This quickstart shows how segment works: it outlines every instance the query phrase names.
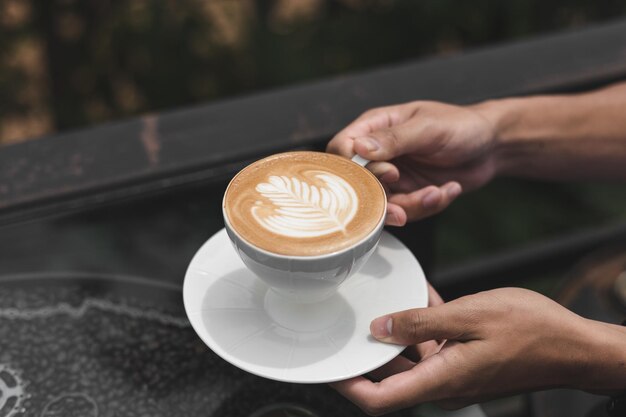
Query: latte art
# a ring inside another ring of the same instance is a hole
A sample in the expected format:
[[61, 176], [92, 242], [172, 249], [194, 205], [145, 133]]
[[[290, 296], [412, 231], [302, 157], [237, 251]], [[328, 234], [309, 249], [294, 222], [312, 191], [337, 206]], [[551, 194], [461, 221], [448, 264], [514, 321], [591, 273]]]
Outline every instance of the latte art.
[[358, 205], [358, 198], [353, 188], [344, 180], [336, 175], [326, 172], [314, 171], [302, 173], [322, 181], [324, 185], [320, 186], [310, 185], [306, 180], [295, 177], [279, 176], [270, 176], [268, 183], [261, 183], [256, 186], [256, 191], [270, 202], [271, 207], [267, 207], [260, 200], [252, 209], [252, 215], [259, 224], [269, 231], [284, 236], [304, 238], [309, 237], [316, 237], [338, 232], [346, 235], [346, 227], [355, 216]]
[[365, 238], [383, 221], [386, 204], [384, 190], [378, 181], [368, 170], [345, 158], [325, 153], [302, 151], [273, 155], [249, 165], [236, 175], [227, 188], [224, 199], [224, 209], [225, 219], [236, 233], [248, 243], [274, 254], [297, 256], [313, 256], [336, 252], [351, 247]]

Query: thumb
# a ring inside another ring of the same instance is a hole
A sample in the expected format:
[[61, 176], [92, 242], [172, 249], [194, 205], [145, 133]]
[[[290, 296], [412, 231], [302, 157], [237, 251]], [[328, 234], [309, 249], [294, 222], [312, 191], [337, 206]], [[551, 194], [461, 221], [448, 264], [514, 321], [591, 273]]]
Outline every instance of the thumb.
[[415, 141], [414, 135], [411, 134], [411, 129], [404, 123], [399, 125], [371, 132], [363, 136], [357, 136], [354, 140], [354, 151], [361, 156], [372, 161], [386, 161], [407, 153], [414, 147], [411, 142]]
[[473, 331], [466, 319], [466, 315], [459, 308], [453, 304], [444, 304], [434, 307], [413, 309], [395, 313], [380, 317], [371, 322], [370, 331], [373, 337], [383, 342], [404, 345], [412, 345], [431, 340], [463, 340], [470, 337]]

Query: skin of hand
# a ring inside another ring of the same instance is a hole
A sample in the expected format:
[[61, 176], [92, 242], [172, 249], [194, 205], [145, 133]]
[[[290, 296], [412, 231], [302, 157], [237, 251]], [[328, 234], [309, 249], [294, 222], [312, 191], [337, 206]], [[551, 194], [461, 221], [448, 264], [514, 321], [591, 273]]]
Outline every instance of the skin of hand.
[[458, 106], [428, 101], [419, 101], [368, 110], [335, 136], [328, 144], [327, 151], [349, 157], [357, 154], [372, 161], [367, 167], [382, 181], [388, 195], [387, 224], [397, 226], [440, 212], [461, 194], [484, 185], [497, 175], [560, 181], [567, 180], [626, 180], [626, 118], [623, 110], [626, 106], [626, 81], [583, 94], [540, 96], [491, 100], [469, 106]]
[[584, 319], [540, 294], [520, 288], [502, 288], [464, 297], [444, 304], [438, 295], [430, 307], [399, 312], [375, 319], [370, 328], [372, 335], [382, 342], [409, 345], [408, 352], [370, 374], [331, 384], [338, 391], [370, 415], [379, 415], [425, 402], [434, 402], [444, 408], [454, 409], [474, 403], [525, 391], [558, 387], [576, 388], [598, 393], [610, 393], [626, 389], [626, 333], [622, 327]]
[[[438, 213], [444, 209], [462, 193], [481, 187], [497, 175], [556, 180], [626, 180], [626, 119], [622, 116], [626, 102], [626, 82], [584, 94], [494, 100], [470, 106], [458, 106], [426, 101], [420, 101], [369, 110], [335, 136], [328, 144], [327, 151], [349, 157], [357, 154], [372, 161], [367, 167], [383, 182], [389, 202], [386, 223], [397, 226]], [[518, 392], [555, 387], [575, 388], [597, 393], [626, 392], [626, 328], [584, 319], [539, 294], [524, 289], [504, 288], [461, 298], [445, 304], [430, 286], [430, 307], [391, 314], [372, 321], [370, 331], [381, 342], [408, 345], [403, 354], [367, 376], [331, 384], [341, 393], [371, 415], [378, 415], [424, 402], [435, 402], [446, 408], [454, 408]]]
[[367, 167], [382, 181], [388, 195], [388, 212], [386, 221], [388, 225], [401, 226], [408, 222], [429, 216], [444, 209], [463, 191], [473, 190], [487, 183], [495, 174], [496, 162], [492, 152], [494, 145], [494, 129], [492, 123], [471, 107], [464, 107], [429, 101], [416, 101], [400, 105], [378, 108], [366, 112], [340, 132], [329, 143], [326, 151], [350, 157], [356, 154], [372, 161]]

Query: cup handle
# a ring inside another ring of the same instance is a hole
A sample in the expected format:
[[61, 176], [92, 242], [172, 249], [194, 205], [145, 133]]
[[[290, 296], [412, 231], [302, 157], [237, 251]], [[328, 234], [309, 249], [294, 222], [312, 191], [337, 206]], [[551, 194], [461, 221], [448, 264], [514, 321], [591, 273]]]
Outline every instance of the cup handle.
[[360, 156], [360, 155], [357, 154], [351, 158], [352, 161], [358, 164], [363, 167], [364, 167], [371, 161]]

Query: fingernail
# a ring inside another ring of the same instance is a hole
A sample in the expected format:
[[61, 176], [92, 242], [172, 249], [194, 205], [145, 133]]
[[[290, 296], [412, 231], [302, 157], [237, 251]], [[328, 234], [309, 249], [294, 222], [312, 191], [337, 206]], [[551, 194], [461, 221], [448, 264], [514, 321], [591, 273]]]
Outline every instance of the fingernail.
[[432, 189], [434, 190], [428, 192], [422, 199], [422, 206], [425, 208], [432, 208], [436, 207], [439, 203], [441, 199], [441, 192], [437, 189]]
[[378, 141], [371, 137], [361, 137], [356, 139], [358, 141], [363, 145], [364, 145], [369, 152], [377, 151], [380, 147]]
[[462, 190], [460, 185], [458, 183], [454, 183], [448, 187], [446, 191], [447, 194], [452, 200], [460, 195]]
[[376, 319], [372, 321], [371, 326], [371, 333], [374, 338], [379, 339], [384, 339], [389, 337], [392, 333], [393, 321], [391, 317], [384, 316], [386, 317], [381, 317]]

